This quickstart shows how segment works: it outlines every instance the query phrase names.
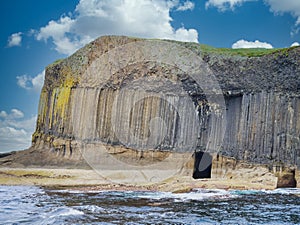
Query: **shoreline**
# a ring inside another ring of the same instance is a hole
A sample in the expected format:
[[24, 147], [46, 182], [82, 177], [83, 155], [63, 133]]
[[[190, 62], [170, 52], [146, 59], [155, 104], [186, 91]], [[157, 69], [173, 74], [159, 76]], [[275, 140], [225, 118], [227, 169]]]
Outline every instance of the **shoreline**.
[[0, 185], [27, 185], [38, 186], [57, 189], [63, 189], [83, 191], [157, 191], [177, 193], [183, 193], [190, 192], [194, 189], [203, 188], [203, 189], [246, 190], [273, 190], [277, 188], [271, 183], [269, 184], [257, 182], [250, 182], [246, 180], [205, 178], [206, 179], [194, 179], [190, 176], [184, 175], [177, 175], [158, 182], [152, 182], [137, 184], [112, 182], [110, 181], [93, 170], [85, 169], [42, 168], [41, 168], [0, 168]]

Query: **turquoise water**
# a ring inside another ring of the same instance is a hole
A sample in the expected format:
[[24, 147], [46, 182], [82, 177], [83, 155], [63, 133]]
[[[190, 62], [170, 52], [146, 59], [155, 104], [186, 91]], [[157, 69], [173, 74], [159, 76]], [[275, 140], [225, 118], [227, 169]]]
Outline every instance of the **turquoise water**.
[[1, 204], [0, 213], [0, 223], [3, 224], [300, 224], [300, 189], [280, 189], [273, 191], [245, 191], [205, 190], [203, 189], [195, 190], [191, 193], [181, 194], [175, 194], [164, 192], [124, 192], [102, 191], [86, 192], [48, 189], [32, 186], [0, 186], [0, 200]]

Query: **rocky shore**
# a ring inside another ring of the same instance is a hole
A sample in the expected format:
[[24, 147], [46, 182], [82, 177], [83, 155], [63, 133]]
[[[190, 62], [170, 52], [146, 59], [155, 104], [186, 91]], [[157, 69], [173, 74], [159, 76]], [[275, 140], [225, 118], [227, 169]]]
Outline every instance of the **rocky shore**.
[[267, 185], [258, 183], [249, 183], [248, 181], [234, 180], [229, 181], [226, 179], [208, 179], [196, 180], [188, 176], [176, 176], [158, 183], [146, 183], [138, 185], [124, 184], [120, 184], [109, 181], [99, 174], [92, 170], [68, 169], [42, 169], [32, 168], [28, 169], [20, 168], [0, 168], [0, 185], [32, 185], [53, 187], [53, 188], [57, 187], [75, 190], [85, 190], [89, 191], [96, 190], [113, 190], [126, 191], [130, 190], [145, 191], [157, 191], [180, 192], [188, 192], [195, 188], [222, 189], [276, 189], [275, 183]]

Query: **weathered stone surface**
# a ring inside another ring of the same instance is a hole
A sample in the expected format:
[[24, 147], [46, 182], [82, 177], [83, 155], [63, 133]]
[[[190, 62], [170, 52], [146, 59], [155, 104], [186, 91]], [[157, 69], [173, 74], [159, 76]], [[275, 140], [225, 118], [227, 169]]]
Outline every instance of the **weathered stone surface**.
[[252, 94], [244, 94], [238, 97], [232, 97], [227, 100], [228, 105], [227, 118], [227, 128], [224, 143], [223, 153], [241, 160], [259, 163], [283, 163], [289, 165], [296, 165], [300, 166], [299, 155], [300, 144], [299, 137], [300, 132], [299, 128], [300, 118], [300, 97], [290, 97], [287, 93], [268, 92], [262, 91], [263, 92]]
[[286, 173], [288, 172], [281, 174], [278, 176], [278, 180], [277, 187], [280, 188], [287, 188], [285, 187], [293, 188], [297, 187], [297, 182], [295, 178], [295, 173], [290, 173], [292, 172]]
[[[45, 83], [41, 93], [36, 131], [33, 135], [32, 150], [59, 152], [65, 158], [82, 161], [81, 152], [82, 144], [102, 143], [115, 149], [128, 149], [113, 153], [127, 162], [131, 157], [135, 163], [140, 151], [148, 151], [156, 154], [145, 153], [144, 163], [151, 158], [155, 161], [165, 160], [165, 155], [156, 152], [166, 151], [179, 152], [208, 151], [214, 155], [212, 177], [226, 177], [230, 179], [230, 171], [249, 167], [236, 162], [246, 162], [252, 165], [261, 164], [270, 171], [277, 165], [284, 167], [300, 167], [300, 48], [290, 48], [257, 57], [248, 57], [228, 54], [205, 52], [199, 44], [168, 41], [147, 40], [125, 37], [107, 36], [95, 40], [68, 58], [47, 66]], [[268, 176], [264, 168], [256, 176]], [[213, 83], [219, 84], [221, 92], [216, 91]], [[224, 101], [224, 111], [222, 111], [221, 101]], [[191, 76], [197, 70], [197, 77]], [[236, 178], [238, 173], [231, 175]]]

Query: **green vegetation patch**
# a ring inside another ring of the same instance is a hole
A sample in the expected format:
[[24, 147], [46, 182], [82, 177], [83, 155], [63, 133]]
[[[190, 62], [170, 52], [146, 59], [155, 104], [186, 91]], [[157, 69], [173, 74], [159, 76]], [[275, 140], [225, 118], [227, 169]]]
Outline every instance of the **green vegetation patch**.
[[255, 48], [241, 49], [221, 48], [215, 48], [207, 45], [201, 44], [200, 43], [199, 47], [202, 52], [206, 53], [210, 53], [224, 55], [235, 56], [254, 57], [259, 57], [277, 52], [280, 52], [287, 49], [273, 49]]
[[53, 66], [58, 64], [62, 62], [64, 59], [58, 59], [56, 60], [51, 64], [47, 66]]
[[287, 55], [290, 50], [298, 47], [282, 48], [269, 49], [261, 48], [243, 48], [239, 49], [225, 48], [218, 48], [203, 44], [194, 43], [186, 42], [182, 42], [171, 40], [164, 40], [166, 41], [176, 43], [186, 47], [193, 50], [199, 51], [204, 54], [222, 55], [229, 56], [253, 57], [259, 57], [272, 54], [277, 53], [281, 55]]

